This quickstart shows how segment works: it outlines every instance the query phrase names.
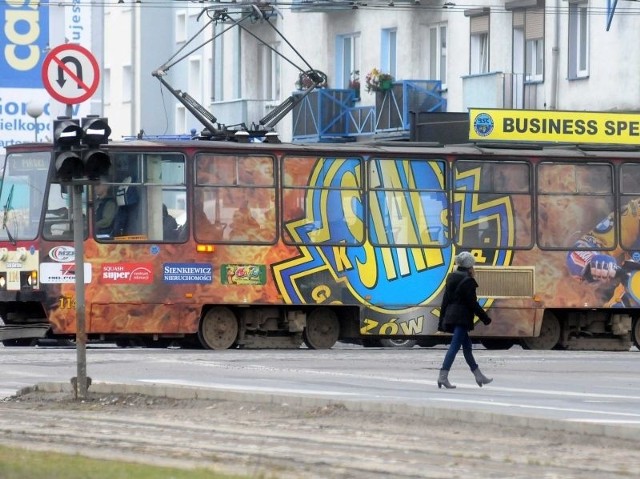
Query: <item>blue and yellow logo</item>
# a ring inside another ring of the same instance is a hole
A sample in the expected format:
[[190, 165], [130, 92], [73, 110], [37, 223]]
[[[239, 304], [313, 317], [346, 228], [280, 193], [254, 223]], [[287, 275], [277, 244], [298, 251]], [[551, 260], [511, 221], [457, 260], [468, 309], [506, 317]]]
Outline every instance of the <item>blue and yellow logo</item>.
[[[368, 195], [364, 198], [361, 183], [362, 160], [354, 158], [319, 158], [311, 176], [305, 200], [305, 218], [287, 223], [286, 228], [300, 249], [300, 256], [273, 266], [279, 290], [286, 302], [296, 304], [362, 304], [376, 317], [374, 321], [378, 327], [386, 322], [414, 321], [410, 331], [402, 331], [406, 334], [420, 333], [424, 327], [424, 315], [432, 313], [431, 309], [423, 311], [418, 322], [415, 313], [416, 306], [436, 305], [455, 254], [448, 222], [449, 196], [445, 188], [445, 162], [433, 160], [395, 159], [368, 159]], [[481, 220], [500, 233], [491, 245], [493, 253], [485, 258], [485, 264], [506, 264], [511, 257], [501, 249], [514, 243], [513, 213], [509, 196], [482, 201], [477, 193], [463, 193], [479, 189], [480, 168], [463, 173], [456, 181], [453, 212], [460, 222], [456, 238], [474, 229]]]

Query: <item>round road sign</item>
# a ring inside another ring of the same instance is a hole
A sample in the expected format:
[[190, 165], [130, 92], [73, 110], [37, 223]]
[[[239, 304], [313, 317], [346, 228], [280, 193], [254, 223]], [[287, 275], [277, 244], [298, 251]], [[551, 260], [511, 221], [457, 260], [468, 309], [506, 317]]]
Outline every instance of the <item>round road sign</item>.
[[53, 48], [44, 59], [42, 70], [42, 79], [46, 90], [52, 97], [62, 103], [70, 105], [80, 103], [91, 97], [97, 89], [100, 75], [98, 64], [92, 53], [82, 46], [75, 44], [64, 44]]

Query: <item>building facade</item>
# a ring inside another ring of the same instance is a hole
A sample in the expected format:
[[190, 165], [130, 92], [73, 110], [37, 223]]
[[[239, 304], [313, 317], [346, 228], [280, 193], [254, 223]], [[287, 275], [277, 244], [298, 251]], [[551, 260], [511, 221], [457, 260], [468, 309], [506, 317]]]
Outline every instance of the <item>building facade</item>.
[[[341, 115], [381, 114], [387, 94], [389, 104], [398, 104], [399, 116], [408, 112], [399, 105], [412, 94], [415, 82], [430, 82], [429, 94], [443, 98], [437, 111], [464, 112], [470, 107], [594, 111], [636, 111], [640, 109], [640, 58], [628, 47], [640, 41], [640, 6], [635, 2], [621, 2], [616, 6], [605, 0], [574, 1], [514, 0], [499, 4], [482, 0], [470, 6], [439, 0], [366, 2], [314, 0], [255, 8], [250, 4], [173, 2], [166, 6], [125, 3], [104, 7], [104, 112], [113, 128], [112, 138], [144, 132], [148, 134], [185, 134], [203, 127], [151, 74], [168, 64], [164, 77], [176, 90], [185, 91], [212, 113], [220, 124], [252, 126], [298, 89], [300, 71], [315, 69], [326, 73], [327, 83], [323, 98], [334, 98], [330, 112], [322, 111], [322, 122]], [[392, 92], [366, 92], [366, 76], [375, 69], [393, 76], [394, 86]], [[299, 138], [292, 111], [275, 128], [285, 140]], [[380, 130], [378, 117], [371, 127], [337, 135], [354, 141], [369, 138]], [[322, 132], [309, 130], [302, 136], [308, 141], [323, 141]], [[407, 130], [402, 117], [399, 122], [384, 125], [386, 129]], [[306, 99], [319, 101], [317, 91]], [[420, 101], [410, 108], [421, 109]]]

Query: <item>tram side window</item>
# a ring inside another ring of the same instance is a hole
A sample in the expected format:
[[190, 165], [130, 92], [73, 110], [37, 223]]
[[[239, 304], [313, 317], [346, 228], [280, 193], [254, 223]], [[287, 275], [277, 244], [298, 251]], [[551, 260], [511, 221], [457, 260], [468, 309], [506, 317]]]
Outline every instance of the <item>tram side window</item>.
[[174, 153], [163, 154], [149, 153], [115, 153], [112, 157], [112, 168], [106, 182], [93, 188], [93, 228], [95, 237], [100, 240], [129, 241], [151, 241], [182, 242], [186, 240], [187, 217], [185, 159], [182, 154]]
[[[64, 186], [53, 182], [50, 186], [47, 201], [43, 229], [43, 235], [45, 239], [53, 241], [74, 241], [73, 197], [70, 187]], [[85, 235], [88, 227], [86, 209], [86, 196], [87, 188], [83, 186], [82, 201], [83, 220]]]
[[288, 156], [283, 159], [282, 181], [283, 227], [283, 240], [289, 244], [358, 245], [364, 242], [362, 175], [362, 158], [347, 158], [308, 156]]
[[449, 243], [449, 233], [447, 227], [447, 214], [448, 204], [445, 183], [445, 162], [441, 160], [429, 160], [382, 158], [374, 158], [368, 164], [368, 199], [369, 211], [367, 215], [367, 221], [369, 237], [372, 244], [383, 246], [440, 247]]
[[[612, 165], [605, 163], [583, 163], [579, 164], [556, 162], [543, 162], [538, 165], [537, 172], [538, 178], [537, 213], [537, 242], [541, 248], [552, 249], [586, 249], [590, 250], [611, 249], [617, 242], [615, 235], [616, 216], [615, 211], [615, 201], [613, 193], [613, 172]], [[582, 246], [581, 239], [595, 229], [610, 231], [611, 240], [608, 244], [600, 243], [596, 245], [589, 243]]]
[[497, 161], [458, 160], [454, 165], [453, 210], [455, 242], [463, 248], [494, 249], [504, 248], [521, 249], [530, 248], [533, 244], [531, 211], [532, 207], [531, 166], [528, 162], [507, 160]]
[[625, 249], [635, 251], [640, 250], [640, 164], [636, 163], [626, 163], [621, 165], [620, 174], [621, 185], [620, 190], [620, 230], [621, 246]]
[[274, 169], [274, 158], [270, 156], [257, 156], [207, 154], [203, 153], [196, 156], [196, 183], [194, 195], [195, 238], [201, 242], [216, 242], [272, 244], [276, 239], [276, 195]]

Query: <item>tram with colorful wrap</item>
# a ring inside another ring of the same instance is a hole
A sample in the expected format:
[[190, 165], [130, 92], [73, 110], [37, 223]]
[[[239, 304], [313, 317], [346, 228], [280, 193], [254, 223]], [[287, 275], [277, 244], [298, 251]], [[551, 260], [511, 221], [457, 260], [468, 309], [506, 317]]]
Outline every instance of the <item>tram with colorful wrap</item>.
[[[373, 346], [383, 340], [414, 339], [425, 345], [447, 340], [437, 329], [440, 299], [456, 253], [469, 250], [476, 258], [479, 300], [494, 320], [489, 327], [477, 322], [472, 336], [488, 348], [506, 348], [517, 343], [532, 349], [627, 349], [640, 338], [640, 151], [553, 146], [471, 145], [431, 146], [419, 143], [288, 144], [221, 141], [152, 141], [143, 139], [105, 144], [111, 163], [98, 197], [98, 184], [82, 186], [82, 223], [74, 221], [69, 187], [56, 181], [51, 144], [36, 143], [8, 146], [0, 193], [0, 316], [4, 322], [0, 335], [5, 344], [19, 344], [35, 337], [73, 338], [76, 332], [74, 224], [84, 224], [84, 269], [86, 329], [89, 339], [128, 341], [134, 339], [150, 345], [177, 342], [213, 349], [244, 348], [330, 348], [338, 341], [356, 341]], [[112, 200], [106, 220], [99, 203]]]

